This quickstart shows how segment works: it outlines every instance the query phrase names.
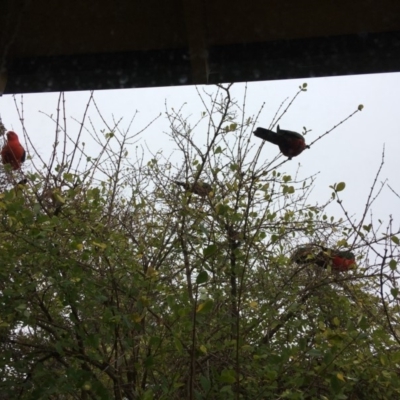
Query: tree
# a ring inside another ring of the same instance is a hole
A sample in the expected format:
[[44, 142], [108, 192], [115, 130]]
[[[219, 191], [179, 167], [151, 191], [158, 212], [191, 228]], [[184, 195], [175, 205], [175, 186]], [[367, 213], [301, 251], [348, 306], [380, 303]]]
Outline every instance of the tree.
[[[366, 222], [377, 178], [360, 222], [350, 219], [340, 198], [344, 183], [332, 185], [332, 197], [322, 206], [309, 205], [307, 197], [315, 178], [298, 179], [283, 173], [285, 159], [264, 160], [260, 146], [254, 149], [250, 137], [257, 118], [247, 117], [230, 94], [230, 87], [219, 86], [216, 92], [203, 95], [205, 110], [198, 121], [191, 122], [181, 111], [166, 110], [170, 136], [181, 152], [177, 160], [159, 152], [146, 161], [147, 155], [138, 151], [130, 158], [127, 151], [140, 133], [122, 132], [117, 121], [103, 132], [89, 131], [100, 152], [93, 158], [81, 142], [86, 115], [81, 122], [77, 140], [62, 125], [62, 112], [57, 114], [54, 152], [44, 170], [28, 173], [28, 185], [16, 187], [11, 175], [4, 175], [5, 186], [0, 202], [1, 343], [0, 382], [3, 398], [33, 399], [241, 399], [274, 398], [301, 399], [393, 399], [400, 393], [397, 364], [400, 359], [397, 313], [398, 237], [391, 224], [384, 230]], [[314, 242], [329, 248], [346, 248], [357, 254], [358, 270], [340, 273], [310, 264], [293, 263], [290, 256], [298, 246]], [[327, 216], [327, 206], [337, 200], [344, 209], [343, 220]], [[208, 183], [207, 195], [198, 195], [193, 189], [198, 182]], [[188, 185], [185, 190], [175, 184], [176, 180]], [[91, 95], [87, 107], [96, 103]]]

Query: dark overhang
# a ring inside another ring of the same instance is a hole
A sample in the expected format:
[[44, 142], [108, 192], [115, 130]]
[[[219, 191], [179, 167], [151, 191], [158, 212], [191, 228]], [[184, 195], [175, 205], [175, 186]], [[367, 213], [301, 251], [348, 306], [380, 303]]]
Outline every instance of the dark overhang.
[[14, 93], [161, 86], [298, 78], [400, 71], [400, 1], [396, 0], [202, 0], [90, 0], [1, 0], [4, 5], [0, 14], [0, 92]]

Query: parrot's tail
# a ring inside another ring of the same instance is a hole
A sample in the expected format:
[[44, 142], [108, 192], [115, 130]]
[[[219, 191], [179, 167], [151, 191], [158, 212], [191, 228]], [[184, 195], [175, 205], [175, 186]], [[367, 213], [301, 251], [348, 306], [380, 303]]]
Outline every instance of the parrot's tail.
[[254, 132], [253, 132], [255, 136], [274, 144], [279, 145], [279, 135], [276, 133], [270, 130], [263, 128], [258, 127]]
[[187, 189], [189, 185], [188, 185], [184, 182], [178, 181], [174, 181], [174, 183], [185, 188], [186, 189]]

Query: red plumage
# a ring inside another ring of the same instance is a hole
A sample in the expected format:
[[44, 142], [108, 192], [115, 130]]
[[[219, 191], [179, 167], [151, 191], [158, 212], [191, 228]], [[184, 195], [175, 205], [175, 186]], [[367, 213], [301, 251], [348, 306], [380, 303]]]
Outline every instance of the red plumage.
[[7, 143], [3, 147], [1, 152], [1, 156], [3, 164], [10, 164], [13, 170], [17, 170], [20, 169], [22, 163], [25, 161], [26, 155], [25, 149], [22, 146], [19, 141], [18, 135], [12, 131], [8, 131], [7, 134]]
[[296, 132], [280, 129], [279, 124], [277, 127], [277, 133], [267, 129], [259, 127], [254, 131], [254, 135], [264, 140], [274, 144], [278, 146], [283, 155], [288, 157], [290, 159], [302, 153], [304, 149], [309, 148], [306, 144], [303, 135]]
[[358, 268], [357, 267], [354, 254], [350, 251], [344, 250], [341, 251], [327, 248], [322, 246], [309, 244], [309, 245], [298, 247], [292, 255], [291, 260], [301, 265], [314, 264], [323, 268], [331, 267], [333, 271], [343, 272]]
[[347, 271], [356, 268], [356, 264], [354, 256], [352, 253], [349, 253], [351, 258], [341, 257], [343, 256], [338, 255], [334, 255], [333, 259], [332, 260], [332, 269], [343, 272], [343, 271]]

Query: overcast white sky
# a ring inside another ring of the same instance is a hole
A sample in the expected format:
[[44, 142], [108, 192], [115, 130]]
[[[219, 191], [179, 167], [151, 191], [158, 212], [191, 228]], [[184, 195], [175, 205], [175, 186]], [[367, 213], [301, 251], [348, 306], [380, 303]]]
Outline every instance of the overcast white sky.
[[[258, 125], [268, 127], [279, 106], [285, 98], [294, 96], [302, 82], [307, 82], [308, 90], [300, 96], [280, 122], [281, 128], [301, 132], [303, 125], [312, 130], [305, 139], [310, 142], [345, 118], [363, 103], [364, 109], [311, 148], [284, 165], [282, 170], [293, 175], [301, 163], [300, 175], [305, 177], [319, 172], [312, 200], [323, 203], [330, 195], [329, 185], [345, 180], [347, 186], [341, 197], [352, 214], [362, 210], [381, 159], [382, 149], [386, 147], [385, 164], [380, 180], [388, 179], [390, 185], [400, 193], [400, 73], [340, 77], [257, 82], [248, 83], [247, 104], [248, 116], [256, 114], [264, 101], [265, 105]], [[95, 91], [95, 99], [106, 119], [110, 121], [112, 113], [116, 119], [125, 117], [121, 127], [126, 128], [135, 111], [139, 112], [132, 129], [138, 132], [160, 113], [165, 111], [165, 100], [169, 107], [179, 108], [183, 103], [188, 103], [183, 110], [198, 117], [203, 109], [194, 86]], [[54, 124], [40, 112], [55, 114], [58, 93], [24, 94], [24, 112], [25, 124], [29, 135], [46, 160], [50, 152], [55, 129]], [[173, 146], [163, 132], [168, 130], [169, 123], [163, 114], [142, 136], [154, 153], [162, 147], [168, 155]], [[400, 221], [400, 200], [386, 187], [373, 208], [376, 217], [387, 222], [389, 214], [394, 214], [396, 229]], [[5, 95], [0, 98], [0, 115], [7, 129], [13, 129], [22, 136], [21, 125], [15, 108], [13, 96]], [[90, 92], [66, 92], [67, 116], [81, 119]], [[233, 86], [233, 96], [242, 102], [245, 84], [238, 83]], [[274, 157], [278, 152], [278, 147], [266, 144], [263, 150], [265, 157]], [[68, 130], [71, 135], [78, 131], [78, 126], [73, 120], [68, 119]], [[98, 129], [103, 129], [93, 108], [90, 113]], [[331, 214], [341, 215], [336, 204], [331, 207]], [[29, 162], [24, 165], [24, 169], [30, 169]], [[15, 98], [20, 103], [20, 95]], [[254, 137], [255, 142], [260, 140]]]

